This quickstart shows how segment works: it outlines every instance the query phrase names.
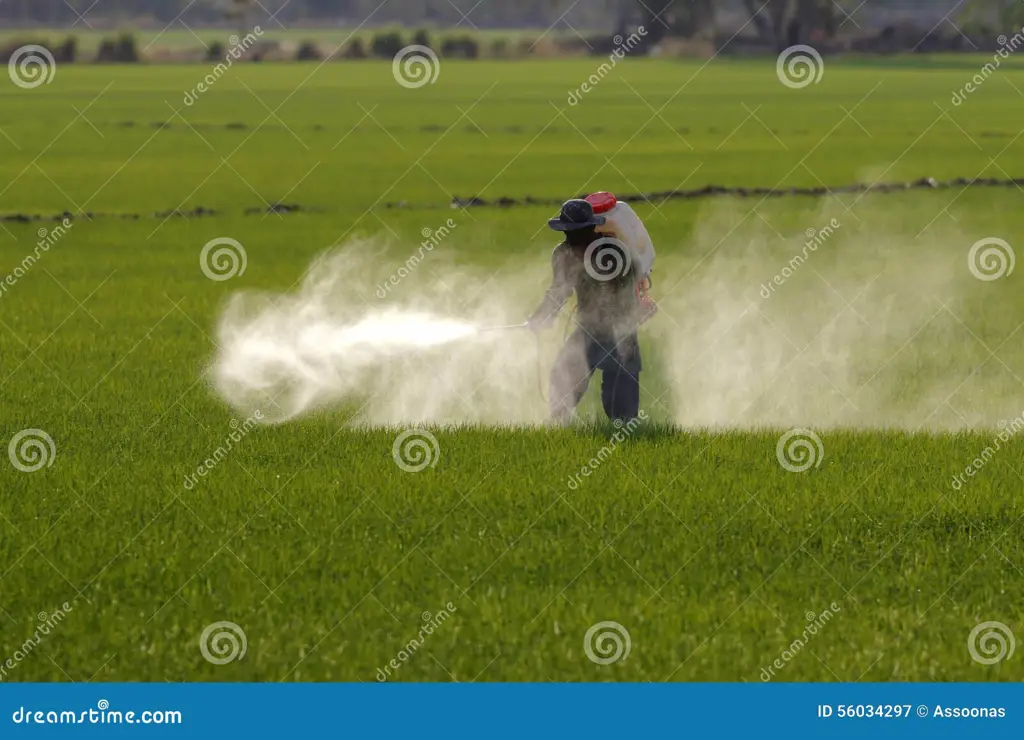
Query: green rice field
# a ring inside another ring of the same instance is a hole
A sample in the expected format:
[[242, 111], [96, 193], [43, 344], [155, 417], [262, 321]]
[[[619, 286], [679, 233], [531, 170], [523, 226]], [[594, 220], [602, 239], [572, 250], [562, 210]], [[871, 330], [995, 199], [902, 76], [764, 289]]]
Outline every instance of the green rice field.
[[[0, 78], [0, 437], [10, 453], [0, 466], [0, 679], [11, 681], [1021, 681], [1024, 661], [988, 638], [1024, 633], [1024, 269], [1011, 269], [1024, 227], [1023, 66], [1009, 62], [954, 104], [986, 56], [826, 60], [820, 81], [800, 88], [779, 81], [774, 60], [627, 60], [598, 73], [599, 59], [441, 62], [436, 82], [411, 89], [396, 82], [390, 62], [237, 64], [214, 77], [211, 65], [59, 66], [50, 83], [27, 89]], [[282, 423], [258, 424], [216, 384], [226, 308], [237, 293], [295, 297], [333, 254], [333, 296], [357, 317], [409, 305], [468, 320], [520, 323], [544, 295], [556, 236], [545, 228], [559, 201], [598, 189], [633, 195], [709, 186], [772, 191], [634, 201], [658, 249], [653, 294], [663, 310], [641, 330], [643, 423], [622, 430], [603, 420], [595, 386], [569, 428], [547, 426], [544, 379], [562, 337], [567, 314], [540, 341], [513, 333], [480, 350], [441, 347], [388, 359], [365, 383]], [[243, 248], [245, 266], [210, 280], [200, 253], [214, 239], [232, 239]], [[995, 180], [999, 183], [865, 192], [843, 186], [915, 181]], [[410, 429], [427, 442], [412, 465], [395, 441]], [[451, 219], [452, 226], [420, 262], [409, 256]], [[405, 272], [383, 299], [374, 291], [402, 267]], [[453, 196], [489, 204], [452, 208]]]

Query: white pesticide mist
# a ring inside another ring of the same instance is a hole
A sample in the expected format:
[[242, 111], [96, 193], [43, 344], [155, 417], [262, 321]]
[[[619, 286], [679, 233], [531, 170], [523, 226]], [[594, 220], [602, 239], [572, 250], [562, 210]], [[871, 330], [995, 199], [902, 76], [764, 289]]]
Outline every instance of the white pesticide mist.
[[808, 427], [883, 428], [936, 431], [992, 427], [1024, 410], [1024, 389], [1011, 371], [991, 357], [982, 340], [994, 350], [1019, 321], [992, 336], [985, 315], [999, 311], [999, 288], [973, 278], [966, 261], [970, 247], [982, 234], [969, 235], [949, 226], [948, 218], [936, 224], [934, 203], [902, 197], [881, 197], [847, 212], [837, 204], [800, 216], [801, 231], [780, 234], [756, 216], [727, 204], [708, 208], [686, 244], [687, 260], [662, 260], [659, 301], [663, 311], [650, 325], [648, 343], [661, 352], [657, 366], [665, 375], [662, 387], [665, 416], [682, 425], [713, 428]]
[[[322, 407], [344, 406], [354, 424], [378, 425], [408, 423], [534, 424], [546, 418], [546, 406], [539, 393], [537, 342], [528, 330], [478, 331], [487, 327], [525, 322], [530, 298], [539, 300], [545, 286], [547, 260], [541, 258], [528, 272], [491, 277], [491, 272], [455, 266], [438, 249], [394, 281], [395, 263], [384, 260], [382, 248], [372, 242], [354, 240], [317, 260], [296, 291], [283, 295], [236, 294], [221, 316], [212, 381], [219, 394], [237, 409], [260, 408], [272, 423], [290, 420]], [[387, 283], [389, 291], [374, 290]]]
[[[642, 330], [642, 406], [652, 418], [690, 428], [831, 427], [955, 430], [994, 426], [1024, 410], [1024, 389], [1003, 365], [992, 360], [980, 340], [995, 348], [1006, 336], [989, 337], [977, 322], [999, 287], [974, 279], [965, 261], [972, 242], [985, 235], [960, 233], [944, 224], [923, 234], [900, 196], [860, 204], [852, 214], [835, 204], [788, 217], [789, 231], [778, 232], [736, 201], [705, 205], [694, 233], [671, 240], [653, 230], [658, 249], [653, 294], [662, 310]], [[473, 250], [446, 243], [378, 291], [401, 263], [401, 249], [387, 251], [372, 241], [351, 241], [321, 257], [296, 288], [279, 295], [235, 294], [221, 316], [212, 376], [215, 389], [230, 405], [243, 412], [259, 408], [270, 422], [283, 422], [323, 409], [337, 409], [354, 425], [442, 424], [539, 425], [547, 419], [547, 376], [564, 332], [565, 313], [539, 345], [530, 331], [479, 332], [482, 327], [522, 322], [537, 305], [550, 281], [550, 243], [539, 243], [533, 259], [522, 255], [497, 269], [453, 263], [451, 255], [471, 255]], [[934, 208], [921, 208], [923, 225], [934, 217]]]

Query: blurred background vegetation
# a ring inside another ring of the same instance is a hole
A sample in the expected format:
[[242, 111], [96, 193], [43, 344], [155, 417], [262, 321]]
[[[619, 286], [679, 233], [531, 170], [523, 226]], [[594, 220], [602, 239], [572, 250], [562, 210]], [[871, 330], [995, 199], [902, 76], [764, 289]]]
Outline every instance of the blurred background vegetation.
[[246, 54], [254, 60], [387, 58], [408, 43], [422, 43], [443, 56], [469, 58], [609, 54], [617, 39], [643, 26], [647, 34], [633, 54], [703, 57], [721, 53], [732, 55], [775, 53], [795, 44], [811, 44], [822, 53], [970, 52], [995, 50], [1006, 33], [1018, 32], [1024, 24], [1024, 2], [1017, 0], [503, 0], [227, 0], [8, 0], [0, 3], [0, 51], [10, 51], [28, 42], [47, 45], [59, 61], [135, 62], [186, 62], [222, 56], [228, 32], [247, 33], [259, 25], [262, 42]]

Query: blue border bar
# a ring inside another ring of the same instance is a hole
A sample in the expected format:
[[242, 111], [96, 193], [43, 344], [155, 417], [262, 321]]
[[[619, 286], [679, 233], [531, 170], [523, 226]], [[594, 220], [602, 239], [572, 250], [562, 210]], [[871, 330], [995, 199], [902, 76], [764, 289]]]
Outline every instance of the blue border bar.
[[680, 737], [706, 733], [714, 737], [826, 737], [830, 738], [949, 737], [1020, 738], [1024, 732], [1024, 684], [879, 684], [366, 684], [0, 684], [0, 738], [37, 736], [239, 738], [283, 737], [290, 733], [315, 731], [338, 737], [474, 738], [553, 738], [600, 737], [629, 738], [653, 734]]

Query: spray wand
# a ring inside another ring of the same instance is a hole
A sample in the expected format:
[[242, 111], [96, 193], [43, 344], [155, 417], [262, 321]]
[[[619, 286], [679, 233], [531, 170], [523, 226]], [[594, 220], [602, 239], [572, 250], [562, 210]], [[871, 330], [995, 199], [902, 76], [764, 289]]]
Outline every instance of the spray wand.
[[476, 329], [478, 333], [499, 331], [524, 328], [528, 328], [528, 323], [520, 323], [522, 324], [517, 324], [485, 327]]

